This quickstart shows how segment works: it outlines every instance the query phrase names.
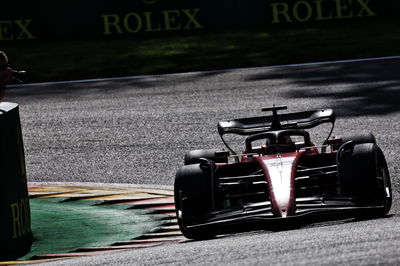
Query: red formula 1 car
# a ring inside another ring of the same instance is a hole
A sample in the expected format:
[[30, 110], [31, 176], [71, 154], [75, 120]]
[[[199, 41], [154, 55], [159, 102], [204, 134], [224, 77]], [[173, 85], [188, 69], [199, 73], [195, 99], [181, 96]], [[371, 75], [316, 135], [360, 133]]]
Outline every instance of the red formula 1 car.
[[[331, 138], [335, 120], [335, 113], [330, 109], [293, 113], [278, 114], [279, 110], [287, 109], [285, 105], [262, 110], [271, 111], [273, 115], [222, 121], [218, 123], [218, 131], [229, 151], [207, 150], [196, 150], [188, 152], [185, 157], [185, 165], [180, 168], [176, 174], [174, 187], [176, 211], [179, 226], [184, 236], [191, 239], [203, 239], [215, 237], [225, 227], [236, 228], [238, 224], [261, 223], [267, 225], [269, 220], [280, 223], [314, 215], [343, 213], [371, 217], [385, 216], [391, 208], [392, 196], [390, 178], [386, 161], [383, 153], [376, 143], [375, 138], [371, 133], [344, 138]], [[307, 130], [325, 123], [331, 124], [331, 130], [323, 144], [318, 147], [313, 143]], [[243, 153], [238, 154], [228, 145], [225, 138], [229, 133], [246, 137]]]

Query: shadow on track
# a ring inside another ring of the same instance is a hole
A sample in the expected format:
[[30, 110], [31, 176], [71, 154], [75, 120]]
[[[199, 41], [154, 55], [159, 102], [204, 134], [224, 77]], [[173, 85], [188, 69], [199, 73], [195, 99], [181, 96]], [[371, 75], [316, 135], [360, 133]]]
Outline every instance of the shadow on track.
[[[23, 84], [15, 86], [9, 86], [7, 93], [12, 96], [44, 96], [47, 98], [53, 98], [66, 97], [68, 98], [79, 97], [80, 93], [91, 93], [94, 91], [105, 93], [128, 90], [155, 88], [155, 87], [160, 88], [168, 86], [173, 86], [177, 84], [193, 82], [228, 72], [223, 70], [219, 70], [217, 71], [212, 71], [175, 74], [138, 76], [104, 79], [94, 79], [90, 80], [58, 82]], [[165, 94], [170, 94], [170, 92], [165, 92]]]
[[282, 95], [287, 98], [322, 98], [331, 102], [332, 106], [342, 116], [381, 115], [400, 111], [400, 59], [393, 60], [377, 61], [340, 64], [328, 64], [315, 66], [270, 69], [263, 74], [259, 74], [250, 76], [245, 80], [249, 81], [285, 79], [299, 87]]

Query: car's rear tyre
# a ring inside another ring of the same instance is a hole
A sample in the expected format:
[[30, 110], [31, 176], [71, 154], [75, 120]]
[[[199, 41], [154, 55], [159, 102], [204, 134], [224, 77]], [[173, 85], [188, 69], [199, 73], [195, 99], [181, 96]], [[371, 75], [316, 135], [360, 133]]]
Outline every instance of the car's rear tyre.
[[366, 143], [376, 143], [376, 139], [374, 135], [371, 133], [363, 133], [355, 135], [343, 136], [341, 137], [342, 141], [342, 144], [336, 144], [335, 147], [336, 150], [340, 148], [341, 145], [350, 141], [357, 144]]
[[174, 188], [176, 214], [177, 216], [178, 224], [182, 233], [186, 238], [198, 240], [214, 238], [217, 233], [217, 229], [215, 226], [205, 225], [207, 226], [189, 227], [191, 226], [201, 224], [204, 219], [213, 208], [213, 197], [212, 193], [213, 187], [213, 182], [212, 178], [214, 169], [212, 163], [207, 164], [196, 164], [186, 165], [180, 168], [176, 174]]
[[371, 133], [362, 133], [360, 134], [348, 136], [343, 136], [342, 139], [343, 143], [350, 141], [352, 141], [358, 143], [376, 143], [376, 139], [374, 135]]
[[226, 156], [216, 156], [216, 152], [220, 151], [216, 149], [201, 149], [199, 150], [193, 150], [186, 153], [184, 159], [184, 164], [187, 165], [200, 163], [200, 159], [203, 158], [208, 159], [216, 163], [227, 163], [228, 161], [228, 157]]
[[357, 200], [358, 203], [368, 205], [379, 206], [379, 208], [372, 209], [367, 215], [378, 216], [384, 216], [389, 212], [392, 204], [392, 196], [390, 176], [384, 155], [381, 149], [374, 143], [363, 143], [342, 151], [342, 160], [340, 163], [340, 181], [345, 193]]

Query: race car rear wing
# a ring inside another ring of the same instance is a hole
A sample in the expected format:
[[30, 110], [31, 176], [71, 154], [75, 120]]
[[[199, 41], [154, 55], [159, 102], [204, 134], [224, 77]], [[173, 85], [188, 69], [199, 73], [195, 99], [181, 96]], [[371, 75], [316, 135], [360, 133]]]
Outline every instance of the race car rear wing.
[[[272, 111], [272, 116], [264, 116], [221, 121], [218, 124], [218, 131], [223, 142], [230, 152], [235, 155], [237, 154], [228, 144], [224, 137], [225, 134], [252, 135], [259, 133], [284, 129], [309, 129], [325, 123], [331, 123], [331, 129], [324, 143], [327, 143], [333, 131], [335, 120], [335, 112], [331, 109], [326, 109], [311, 111], [293, 113], [277, 114], [277, 111], [287, 109], [287, 106], [275, 106], [267, 108], [263, 108], [262, 111]], [[234, 160], [238, 161], [237, 156]]]
[[273, 111], [273, 116], [263, 116], [259, 117], [243, 118], [232, 120], [226, 120], [218, 122], [218, 131], [221, 136], [228, 133], [242, 135], [250, 135], [273, 130], [277, 130], [276, 125], [277, 119], [279, 122], [279, 129], [307, 129], [312, 128], [324, 123], [332, 123], [332, 130], [335, 122], [335, 112], [331, 109], [326, 109], [294, 113], [278, 114], [275, 112], [278, 110], [286, 109], [285, 105], [280, 107], [264, 108], [268, 111]]

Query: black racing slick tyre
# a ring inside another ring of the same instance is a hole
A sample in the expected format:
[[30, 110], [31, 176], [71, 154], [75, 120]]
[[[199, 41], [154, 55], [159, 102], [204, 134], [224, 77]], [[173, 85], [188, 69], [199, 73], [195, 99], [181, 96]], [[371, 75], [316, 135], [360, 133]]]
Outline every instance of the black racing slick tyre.
[[342, 139], [342, 144], [336, 144], [335, 146], [335, 150], [339, 149], [341, 145], [350, 141], [351, 141], [356, 144], [369, 143], [376, 143], [376, 139], [374, 135], [371, 133], [361, 133], [361, 134], [346, 136], [344, 136], [340, 139]]
[[213, 197], [212, 193], [213, 187], [213, 182], [212, 178], [213, 172], [212, 165], [208, 164], [192, 164], [181, 167], [176, 174], [174, 186], [174, 192], [176, 213], [179, 227], [183, 235], [187, 238], [197, 240], [209, 239], [214, 237], [217, 233], [215, 226], [205, 225], [201, 225], [205, 218], [213, 209]]
[[203, 158], [208, 159], [216, 163], [227, 163], [228, 161], [228, 157], [226, 156], [216, 156], [216, 152], [220, 151], [216, 149], [201, 149], [199, 150], [193, 150], [186, 153], [184, 159], [184, 164], [187, 165], [200, 163], [200, 159]]
[[362, 133], [360, 134], [348, 136], [343, 136], [342, 138], [342, 142], [344, 143], [350, 141], [352, 141], [356, 143], [376, 143], [376, 139], [374, 135], [371, 133]]
[[390, 177], [385, 157], [381, 149], [374, 143], [364, 143], [356, 145], [347, 151], [343, 151], [342, 161], [340, 164], [340, 181], [342, 186], [347, 194], [348, 195], [355, 198], [359, 203], [371, 206], [376, 206], [377, 208], [371, 209], [370, 215], [375, 216], [385, 216], [390, 210], [392, 203], [392, 194]]

